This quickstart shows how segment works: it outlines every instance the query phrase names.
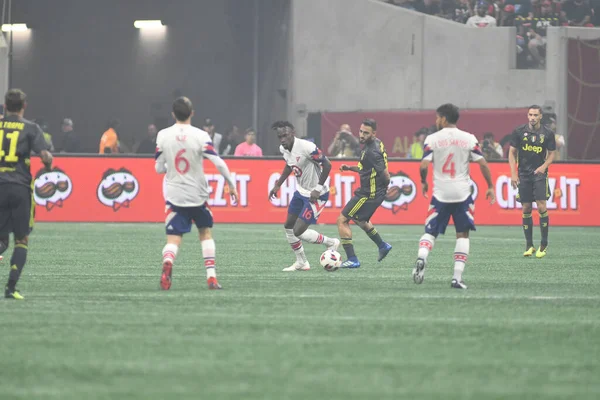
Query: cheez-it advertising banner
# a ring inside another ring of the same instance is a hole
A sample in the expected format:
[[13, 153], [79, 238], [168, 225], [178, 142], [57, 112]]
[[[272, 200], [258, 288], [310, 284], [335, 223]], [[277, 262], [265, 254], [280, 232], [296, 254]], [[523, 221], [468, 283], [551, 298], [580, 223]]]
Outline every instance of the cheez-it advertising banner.
[[[35, 177], [34, 194], [37, 221], [92, 222], [163, 222], [164, 216], [163, 176], [155, 173], [153, 158], [62, 157], [58, 156], [51, 172], [44, 171], [38, 159], [32, 159], [32, 173]], [[205, 173], [211, 192], [208, 202], [217, 223], [283, 223], [295, 189], [295, 177], [290, 177], [281, 188], [276, 198], [269, 200], [268, 193], [278, 179], [284, 166], [284, 160], [266, 159], [227, 159], [227, 163], [235, 180], [240, 198], [238, 204], [232, 204], [225, 181], [209, 161], [205, 161]], [[548, 182], [551, 195], [548, 205], [552, 225], [585, 226], [600, 226], [600, 215], [595, 204], [600, 195], [599, 185], [595, 180], [600, 174], [600, 164], [553, 164], [550, 169]], [[403, 161], [389, 161], [391, 180], [386, 199], [371, 221], [376, 224], [423, 224], [430, 201], [422, 196], [419, 174], [419, 162]], [[471, 165], [472, 195], [475, 199], [475, 220], [478, 225], [521, 225], [521, 205], [516, 200], [517, 191], [511, 187], [508, 163], [491, 163], [491, 168], [497, 203], [491, 206], [485, 199], [486, 184], [476, 163]], [[319, 223], [333, 224], [359, 184], [358, 174], [350, 172], [339, 172], [341, 162], [332, 160], [333, 166], [328, 183], [331, 189], [329, 201], [319, 219]], [[428, 177], [431, 188], [432, 170]]]

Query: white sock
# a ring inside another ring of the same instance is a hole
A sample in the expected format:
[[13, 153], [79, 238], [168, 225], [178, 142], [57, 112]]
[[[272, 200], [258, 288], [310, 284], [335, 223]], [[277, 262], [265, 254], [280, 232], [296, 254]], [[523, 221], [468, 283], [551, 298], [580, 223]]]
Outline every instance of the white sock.
[[212, 277], [216, 277], [216, 269], [215, 254], [216, 250], [215, 243], [213, 239], [208, 239], [210, 240], [205, 240], [201, 241], [203, 255], [205, 268], [206, 269], [207, 279]]
[[456, 244], [454, 256], [454, 273], [453, 278], [460, 282], [462, 279], [462, 274], [465, 268], [465, 265], [469, 254], [470, 242], [468, 238], [459, 238], [456, 240]]
[[174, 244], [166, 244], [162, 251], [163, 259], [163, 263], [167, 261], [170, 261], [173, 265], [178, 252], [178, 246]]
[[307, 263], [307, 259], [305, 255], [301, 240], [295, 236], [292, 229], [285, 229], [286, 235], [287, 240], [295, 254], [297, 259], [297, 262], [302, 265]]
[[432, 250], [435, 242], [435, 237], [431, 235], [426, 233], [421, 238], [419, 243], [418, 258], [420, 258], [426, 261], [429, 254]]
[[323, 235], [312, 229], [307, 229], [303, 234], [299, 236], [300, 239], [307, 242], [315, 244], [324, 244], [327, 246], [333, 245], [333, 239]]

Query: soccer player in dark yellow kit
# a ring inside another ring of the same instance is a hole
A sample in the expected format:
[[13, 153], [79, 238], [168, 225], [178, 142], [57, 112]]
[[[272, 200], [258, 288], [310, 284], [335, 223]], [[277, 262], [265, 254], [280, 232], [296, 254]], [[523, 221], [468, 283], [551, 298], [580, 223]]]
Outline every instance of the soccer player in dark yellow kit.
[[[546, 255], [548, 244], [549, 218], [546, 203], [550, 196], [548, 184], [548, 167], [554, 161], [556, 147], [555, 136], [551, 130], [541, 124], [542, 111], [540, 106], [534, 105], [528, 108], [528, 117], [529, 123], [517, 127], [512, 134], [510, 143], [509, 160], [511, 171], [511, 183], [514, 188], [518, 188], [517, 200], [522, 203], [523, 225], [526, 241], [526, 250], [523, 255], [528, 258], [534, 254], [538, 259]], [[541, 244], [537, 252], [533, 244], [533, 234], [532, 205], [536, 201], [541, 231]]]
[[9, 234], [13, 232], [15, 245], [10, 262], [10, 271], [8, 283], [5, 289], [5, 298], [23, 300], [23, 297], [16, 288], [16, 286], [26, 261], [28, 248], [28, 237], [33, 227], [35, 205], [32, 195], [32, 176], [30, 170], [30, 155], [32, 151], [39, 154], [47, 170], [51, 169], [52, 157], [42, 131], [38, 125], [23, 118], [24, 112], [27, 105], [25, 93], [18, 89], [10, 89], [5, 96], [5, 115], [0, 121], [0, 255], [7, 249], [9, 242]]

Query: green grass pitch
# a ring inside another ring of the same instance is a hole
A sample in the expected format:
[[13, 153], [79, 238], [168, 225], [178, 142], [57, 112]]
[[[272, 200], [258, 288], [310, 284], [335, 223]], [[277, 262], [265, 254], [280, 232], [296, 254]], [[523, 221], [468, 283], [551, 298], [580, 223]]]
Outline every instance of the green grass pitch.
[[[28, 263], [19, 285], [26, 301], [0, 301], [0, 399], [329, 399], [600, 399], [600, 228], [551, 228], [549, 253], [545, 259], [523, 259], [524, 242], [521, 227], [481, 227], [472, 234], [471, 253], [464, 276], [468, 291], [450, 290], [453, 265], [454, 234], [448, 234], [437, 241], [422, 285], [413, 284], [411, 274], [422, 226], [379, 226], [379, 232], [395, 247], [383, 263], [376, 263], [377, 250], [363, 232], [353, 226], [356, 250], [364, 265], [358, 270], [323, 271], [318, 262], [323, 246], [304, 244], [313, 270], [288, 274], [280, 271], [294, 260], [281, 225], [216, 225], [214, 232], [217, 248], [217, 272], [224, 291], [208, 291], [197, 235], [186, 235], [174, 268], [173, 285], [168, 293], [158, 290], [165, 230], [158, 224], [38, 224], [31, 238]], [[337, 236], [334, 226], [318, 226], [324, 234]], [[8, 277], [8, 261], [0, 263], [3, 281]], [[539, 229], [536, 225], [534, 239], [539, 242]]]

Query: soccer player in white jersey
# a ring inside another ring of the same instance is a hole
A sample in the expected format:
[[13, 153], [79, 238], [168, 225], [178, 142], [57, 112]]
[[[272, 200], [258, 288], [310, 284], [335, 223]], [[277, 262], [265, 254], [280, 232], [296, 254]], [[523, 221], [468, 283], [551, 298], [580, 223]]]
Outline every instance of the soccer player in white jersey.
[[207, 277], [208, 289], [221, 289], [216, 277], [215, 243], [212, 237], [213, 216], [206, 203], [209, 196], [209, 187], [203, 171], [203, 158], [210, 160], [224, 177], [229, 186], [229, 193], [235, 202], [238, 198], [236, 187], [225, 162], [218, 156], [208, 133], [190, 125], [193, 114], [192, 102], [187, 97], [179, 97], [174, 101], [172, 114], [176, 121], [174, 125], [160, 131], [157, 136], [157, 143], [155, 168], [158, 174], [166, 174], [166, 183], [165, 194], [167, 207], [165, 224], [167, 237], [167, 243], [163, 249], [163, 268], [160, 285], [163, 290], [168, 290], [171, 286], [172, 269], [184, 234], [189, 233], [193, 221], [198, 229]]
[[317, 222], [318, 218], [329, 198], [329, 187], [325, 185], [331, 169], [331, 164], [328, 159], [315, 144], [309, 141], [295, 137], [295, 127], [287, 121], [277, 121], [270, 127], [276, 132], [281, 144], [280, 149], [286, 163], [282, 174], [269, 194], [269, 200], [277, 195], [280, 187], [292, 172], [296, 175], [296, 191], [289, 205], [287, 218], [284, 225], [287, 239], [296, 256], [296, 262], [282, 270], [286, 272], [310, 270], [310, 266], [303, 249], [302, 240], [312, 243], [325, 245], [328, 249], [337, 250], [340, 243], [339, 239], [327, 237], [307, 227]]
[[495, 201], [495, 195], [490, 170], [475, 136], [456, 127], [459, 116], [459, 109], [454, 104], [444, 104], [437, 109], [436, 125], [439, 131], [428, 136], [425, 141], [424, 152], [420, 167], [423, 196], [427, 197], [428, 186], [427, 181], [428, 165], [433, 162], [433, 177], [434, 187], [428, 215], [425, 224], [425, 233], [420, 240], [417, 260], [413, 272], [414, 283], [422, 284], [428, 256], [439, 233], [444, 234], [451, 216], [455, 226], [457, 239], [454, 255], [454, 274], [450, 287], [458, 289], [468, 289], [462, 278], [470, 247], [469, 230], [476, 230], [473, 217], [474, 204], [471, 192], [469, 169], [470, 161], [477, 162], [488, 185], [486, 196], [492, 205]]

